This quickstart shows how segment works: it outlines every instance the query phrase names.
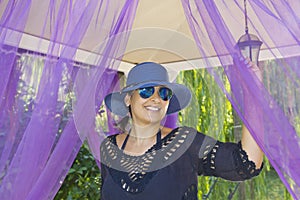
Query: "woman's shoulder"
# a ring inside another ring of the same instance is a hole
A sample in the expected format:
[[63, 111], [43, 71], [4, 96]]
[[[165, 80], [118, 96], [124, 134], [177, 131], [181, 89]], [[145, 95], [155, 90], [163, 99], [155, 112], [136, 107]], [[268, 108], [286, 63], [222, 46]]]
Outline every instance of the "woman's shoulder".
[[119, 142], [124, 140], [127, 135], [127, 133], [115, 133], [110, 135], [109, 135], [104, 138], [102, 142], [103, 143], [108, 142], [112, 142], [114, 144], [118, 144]]
[[199, 132], [195, 129], [191, 127], [184, 126], [180, 126], [175, 128], [170, 128], [164, 127], [160, 130], [162, 130], [162, 138], [167, 139], [170, 141], [174, 140], [181, 141], [189, 140], [193, 140]]
[[208, 143], [215, 142], [217, 141], [213, 138], [192, 127], [186, 126], [181, 126], [172, 130], [172, 133], [180, 136], [176, 138], [179, 140], [182, 138], [187, 138], [187, 140], [192, 141], [193, 141], [193, 145], [194, 143], [197, 147], [198, 146], [204, 142], [204, 143], [208, 141], [210, 142]]
[[201, 133], [195, 129], [195, 128], [187, 126], [178, 126], [180, 127], [173, 128], [163, 127], [167, 133], [175, 132], [184, 133]]

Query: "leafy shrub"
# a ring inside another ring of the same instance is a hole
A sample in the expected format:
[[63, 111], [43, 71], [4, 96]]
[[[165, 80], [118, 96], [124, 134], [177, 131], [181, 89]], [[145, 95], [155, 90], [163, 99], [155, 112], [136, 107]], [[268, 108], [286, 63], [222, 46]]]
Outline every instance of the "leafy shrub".
[[89, 200], [99, 200], [100, 198], [101, 177], [99, 168], [93, 156], [86, 145], [83, 145], [80, 150], [72, 166], [59, 191], [54, 199], [57, 200], [70, 200], [74, 199]]

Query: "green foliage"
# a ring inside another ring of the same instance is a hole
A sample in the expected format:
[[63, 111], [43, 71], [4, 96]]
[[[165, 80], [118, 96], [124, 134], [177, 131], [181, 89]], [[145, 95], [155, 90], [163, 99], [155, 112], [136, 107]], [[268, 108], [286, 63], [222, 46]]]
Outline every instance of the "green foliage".
[[93, 156], [87, 146], [83, 145], [80, 150], [75, 161], [74, 162], [70, 170], [59, 191], [56, 195], [55, 200], [75, 200], [79, 199], [84, 200], [96, 200], [100, 199], [100, 194], [101, 180], [100, 171], [95, 161]]
[[195, 127], [201, 132], [208, 133], [212, 136], [225, 141], [225, 137], [229, 136], [232, 131], [233, 123], [232, 113], [232, 109], [230, 103], [226, 99], [224, 95], [220, 90], [212, 77], [204, 70], [191, 70], [189, 71], [185, 71], [181, 73], [178, 78], [178, 83], [182, 83], [186, 85], [190, 88], [193, 93], [193, 97], [190, 106], [185, 109], [179, 113], [179, 121], [184, 125]]

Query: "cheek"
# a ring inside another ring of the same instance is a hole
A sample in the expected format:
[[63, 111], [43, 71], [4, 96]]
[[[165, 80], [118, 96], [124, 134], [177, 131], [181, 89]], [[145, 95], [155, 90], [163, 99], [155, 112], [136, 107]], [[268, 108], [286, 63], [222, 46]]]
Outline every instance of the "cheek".
[[143, 105], [146, 101], [138, 96], [137, 95], [133, 95], [131, 98], [130, 102], [131, 108], [131, 109], [135, 110], [135, 109], [139, 110]]

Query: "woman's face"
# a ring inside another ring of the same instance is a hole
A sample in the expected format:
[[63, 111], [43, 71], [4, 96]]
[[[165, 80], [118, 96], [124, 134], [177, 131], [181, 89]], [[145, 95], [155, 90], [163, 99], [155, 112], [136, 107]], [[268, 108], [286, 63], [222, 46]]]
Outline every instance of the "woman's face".
[[125, 103], [128, 107], [130, 104], [132, 114], [133, 122], [138, 124], [139, 125], [148, 125], [152, 123], [160, 123], [161, 121], [165, 116], [169, 104], [169, 100], [164, 100], [160, 97], [159, 92], [158, 92], [161, 87], [162, 86], [156, 86], [155, 89], [154, 94], [148, 98], [142, 98], [140, 95], [138, 90], [135, 90], [131, 95], [127, 95], [125, 99]]

